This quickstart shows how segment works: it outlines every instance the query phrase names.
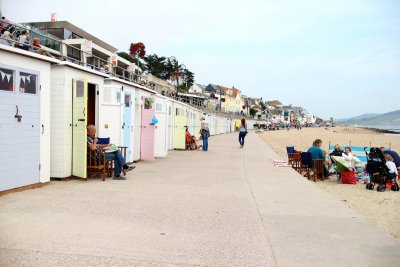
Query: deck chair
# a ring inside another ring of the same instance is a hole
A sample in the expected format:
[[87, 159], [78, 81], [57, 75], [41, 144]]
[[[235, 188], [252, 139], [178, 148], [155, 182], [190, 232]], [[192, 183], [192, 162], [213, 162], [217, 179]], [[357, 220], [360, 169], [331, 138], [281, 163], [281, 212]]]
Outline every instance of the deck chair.
[[[114, 173], [114, 160], [105, 160], [106, 164], [107, 177], [112, 177]], [[96, 139], [98, 140], [97, 144], [105, 145], [110, 144], [110, 137], [103, 138], [99, 137]], [[126, 153], [127, 147], [125, 146], [118, 146], [119, 149], [125, 160], [126, 162]]]
[[98, 137], [97, 140], [98, 140], [97, 144], [110, 144], [110, 139], [109, 137], [105, 138], [102, 138]]
[[312, 178], [315, 183], [317, 179], [319, 174], [321, 174], [322, 180], [325, 180], [325, 159], [314, 159], [313, 162], [313, 174]]
[[296, 171], [301, 172], [301, 152], [295, 150], [293, 146], [289, 147], [285, 147], [287, 148], [288, 161], [288, 165], [289, 163]]
[[88, 176], [94, 174], [99, 175], [102, 177], [102, 181], [105, 181], [106, 176], [109, 172], [108, 167], [108, 163], [106, 160], [106, 154], [101, 149], [97, 149], [93, 151], [88, 147], [87, 150], [87, 174]]
[[312, 169], [313, 164], [312, 157], [311, 153], [309, 152], [301, 152], [301, 173], [305, 172], [305, 175], [303, 175], [309, 179], [310, 179], [310, 173]]
[[[343, 150], [347, 147], [350, 147], [351, 151], [352, 149], [352, 154], [362, 161], [360, 162], [367, 163], [368, 159], [365, 153], [366, 152], [368, 152], [369, 154], [370, 148], [371, 147], [365, 147], [344, 145], [342, 146], [341, 146]], [[332, 145], [330, 146], [329, 147], [329, 154], [334, 150], [334, 146]]]

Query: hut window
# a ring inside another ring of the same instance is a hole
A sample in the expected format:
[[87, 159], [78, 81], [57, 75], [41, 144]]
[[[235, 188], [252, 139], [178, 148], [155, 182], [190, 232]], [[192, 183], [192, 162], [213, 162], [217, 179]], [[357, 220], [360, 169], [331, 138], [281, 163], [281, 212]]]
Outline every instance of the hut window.
[[168, 114], [171, 115], [172, 111], [172, 109], [173, 108], [169, 107], [169, 111]]
[[24, 72], [20, 72], [20, 84], [19, 89], [20, 87], [20, 93], [36, 94], [37, 92], [37, 75], [35, 74], [28, 73]]
[[116, 103], [121, 103], [121, 92], [117, 91], [119, 92], [116, 92]]
[[103, 93], [103, 101], [106, 102], [111, 102], [111, 88], [104, 88]]
[[75, 96], [76, 98], [83, 97], [84, 97], [84, 81], [78, 81], [80, 80], [76, 81], [76, 92]]
[[176, 108], [176, 116], [180, 116], [180, 109], [178, 108]]
[[0, 90], [4, 91], [8, 91], [13, 92], [14, 90], [14, 88], [15, 74], [13, 70], [4, 68], [0, 68]]
[[125, 94], [125, 107], [130, 107], [131, 105], [131, 95], [129, 94]]

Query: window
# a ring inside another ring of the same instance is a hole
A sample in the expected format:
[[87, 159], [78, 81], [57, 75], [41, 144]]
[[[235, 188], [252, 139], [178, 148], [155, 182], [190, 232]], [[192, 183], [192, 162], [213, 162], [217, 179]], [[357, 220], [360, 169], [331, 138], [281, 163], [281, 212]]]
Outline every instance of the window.
[[121, 103], [121, 92], [117, 91], [116, 94], [116, 103]]
[[131, 105], [131, 95], [129, 94], [125, 94], [125, 107], [130, 107]]
[[49, 28], [44, 30], [46, 31], [46, 32], [57, 37], [62, 39], [63, 37], [63, 29], [61, 28]]
[[161, 112], [163, 111], [163, 107], [162, 103], [156, 103], [156, 111]]
[[85, 87], [84, 89], [85, 84], [84, 81], [78, 81], [80, 80], [76, 81], [76, 93], [75, 97], [77, 98], [84, 97], [84, 91]]
[[14, 70], [9, 69], [5, 68], [0, 68], [0, 90], [3, 91], [8, 91], [13, 92], [14, 90], [14, 83], [15, 77]]
[[65, 28], [63, 30], [63, 39], [72, 39], [72, 32], [69, 30]]
[[37, 93], [37, 76], [38, 75], [25, 72], [20, 72], [20, 82], [19, 91], [20, 93], [35, 94]]
[[80, 50], [71, 46], [67, 46], [67, 56], [70, 58], [77, 59], [75, 60], [80, 60], [81, 58]]
[[111, 102], [111, 89], [109, 88], [104, 88], [103, 93], [103, 101], [106, 102]]

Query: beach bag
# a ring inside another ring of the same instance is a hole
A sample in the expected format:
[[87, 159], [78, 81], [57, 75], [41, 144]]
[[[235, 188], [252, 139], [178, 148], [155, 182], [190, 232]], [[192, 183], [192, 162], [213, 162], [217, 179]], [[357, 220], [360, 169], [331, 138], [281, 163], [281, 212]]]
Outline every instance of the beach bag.
[[355, 172], [351, 171], [352, 172], [341, 172], [342, 184], [356, 184], [357, 182], [357, 180], [355, 176]]

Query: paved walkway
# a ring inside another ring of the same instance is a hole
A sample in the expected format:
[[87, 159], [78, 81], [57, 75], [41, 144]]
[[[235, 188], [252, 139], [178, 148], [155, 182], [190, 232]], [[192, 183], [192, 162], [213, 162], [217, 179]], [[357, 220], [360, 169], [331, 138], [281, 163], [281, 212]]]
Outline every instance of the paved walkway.
[[199, 151], [173, 151], [167, 158], [148, 163], [139, 163], [127, 181], [100, 180], [59, 182], [52, 182], [48, 187], [7, 195], [0, 198], [0, 266], [234, 266], [400, 266], [400, 242], [377, 228], [364, 218], [289, 168], [276, 168], [269, 162], [277, 156], [255, 133], [249, 133], [244, 150], [239, 148], [236, 134], [223, 135], [210, 138], [210, 149], [207, 153]]

